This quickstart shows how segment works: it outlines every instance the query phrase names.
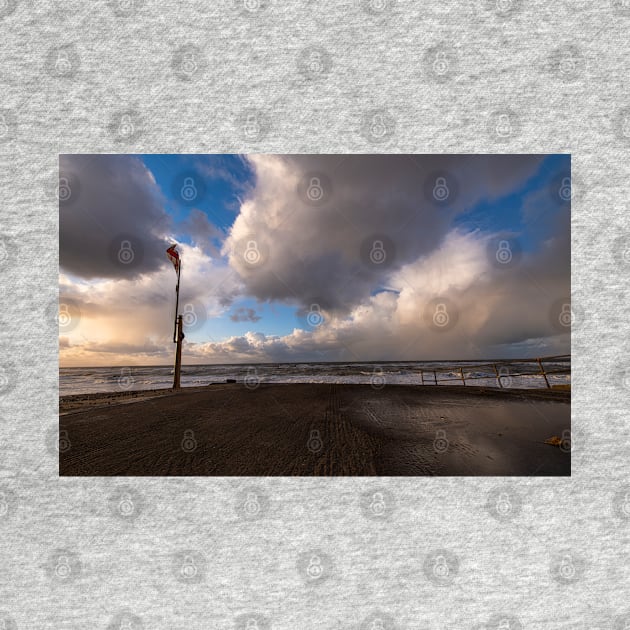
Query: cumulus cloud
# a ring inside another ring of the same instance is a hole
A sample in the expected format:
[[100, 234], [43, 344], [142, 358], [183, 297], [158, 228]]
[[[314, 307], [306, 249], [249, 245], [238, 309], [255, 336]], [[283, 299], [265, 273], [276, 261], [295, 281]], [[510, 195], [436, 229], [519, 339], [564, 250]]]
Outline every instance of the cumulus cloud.
[[[223, 249], [233, 267], [242, 278], [248, 292], [259, 299], [293, 301], [307, 308], [315, 301], [334, 311], [346, 313], [369, 296], [376, 286], [385, 285], [393, 272], [431, 252], [443, 242], [455, 217], [481, 200], [498, 198], [533, 175], [541, 164], [540, 156], [432, 156], [367, 155], [349, 156], [324, 155], [286, 156], [250, 156], [256, 175], [256, 187], [244, 202]], [[436, 186], [445, 184], [448, 190], [445, 203], [433, 194]], [[382, 264], [369, 256], [381, 246], [386, 256]], [[314, 198], [308, 198], [310, 184], [321, 187]], [[256, 254], [248, 261], [247, 254], [254, 246]]]
[[262, 319], [261, 316], [257, 315], [256, 311], [252, 308], [238, 307], [230, 316], [230, 320], [234, 322], [243, 322], [247, 321], [256, 322]]
[[162, 235], [170, 229], [171, 222], [165, 210], [161, 194], [152, 175], [137, 157], [123, 155], [59, 155], [59, 178], [60, 218], [59, 225], [60, 265], [63, 270], [85, 279], [104, 278], [130, 278], [159, 269], [164, 261], [165, 240]]

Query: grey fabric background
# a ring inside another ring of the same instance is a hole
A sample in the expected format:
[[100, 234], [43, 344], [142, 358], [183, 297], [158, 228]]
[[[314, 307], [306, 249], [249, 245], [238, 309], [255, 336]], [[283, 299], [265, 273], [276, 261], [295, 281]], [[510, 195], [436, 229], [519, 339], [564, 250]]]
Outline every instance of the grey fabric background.
[[[630, 377], [628, 354], [628, 220], [630, 117], [628, 97], [630, 4], [626, 2], [465, 2], [456, 7], [442, 2], [281, 2], [258, 0], [184, 3], [147, 1], [37, 3], [0, 1], [0, 180], [1, 184], [0, 279], [2, 287], [0, 393], [0, 628], [525, 628], [626, 628], [630, 622], [630, 491], [628, 468]], [[57, 154], [62, 152], [570, 152], [573, 156], [573, 382], [572, 477], [563, 479], [394, 479], [59, 479], [57, 457], [57, 305], [58, 257]], [[322, 560], [323, 576], [313, 581], [306, 570], [314, 554]], [[369, 508], [371, 496], [382, 491], [386, 509], [378, 517]], [[259, 509], [243, 511], [244, 496], [256, 495]], [[386, 133], [371, 133], [373, 120], [385, 126]], [[124, 114], [133, 131], [119, 132]]]

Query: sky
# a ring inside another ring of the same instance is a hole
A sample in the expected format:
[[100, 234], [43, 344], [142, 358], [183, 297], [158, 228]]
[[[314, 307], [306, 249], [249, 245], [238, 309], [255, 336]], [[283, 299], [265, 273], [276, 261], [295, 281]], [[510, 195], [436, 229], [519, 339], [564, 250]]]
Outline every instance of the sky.
[[182, 258], [180, 312], [184, 317], [183, 364], [336, 361], [398, 361], [537, 357], [570, 353], [570, 155], [269, 155], [60, 155], [58, 192], [60, 216], [59, 342], [61, 367], [164, 365], [172, 364], [176, 274], [165, 250], [176, 242]]

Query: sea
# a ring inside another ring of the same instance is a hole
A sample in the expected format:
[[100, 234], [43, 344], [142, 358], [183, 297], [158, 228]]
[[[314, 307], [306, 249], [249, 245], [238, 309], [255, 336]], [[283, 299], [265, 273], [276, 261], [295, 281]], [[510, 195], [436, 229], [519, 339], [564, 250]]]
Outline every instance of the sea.
[[[534, 388], [547, 387], [537, 362], [485, 360], [481, 361], [440, 361], [340, 363], [295, 363], [184, 365], [181, 372], [181, 387], [193, 387], [226, 382], [229, 378], [253, 388], [262, 383], [308, 383], [369, 384], [377, 389], [386, 385], [406, 384], [421, 384], [434, 385], [436, 377], [439, 385], [463, 385], [462, 372], [467, 385], [513, 388]], [[59, 368], [59, 388], [61, 396], [79, 394], [171, 388], [173, 380], [173, 366], [73, 368]], [[545, 361], [543, 365], [550, 385], [565, 385], [571, 383], [570, 358]]]

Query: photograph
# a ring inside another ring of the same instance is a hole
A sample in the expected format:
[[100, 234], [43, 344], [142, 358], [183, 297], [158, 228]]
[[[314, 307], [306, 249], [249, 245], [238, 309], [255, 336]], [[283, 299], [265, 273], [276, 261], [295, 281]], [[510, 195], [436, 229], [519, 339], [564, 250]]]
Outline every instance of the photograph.
[[60, 476], [303, 476], [571, 476], [571, 331], [575, 309], [571, 303], [571, 154], [60, 154], [57, 189], [59, 204], [59, 430], [57, 442]]

